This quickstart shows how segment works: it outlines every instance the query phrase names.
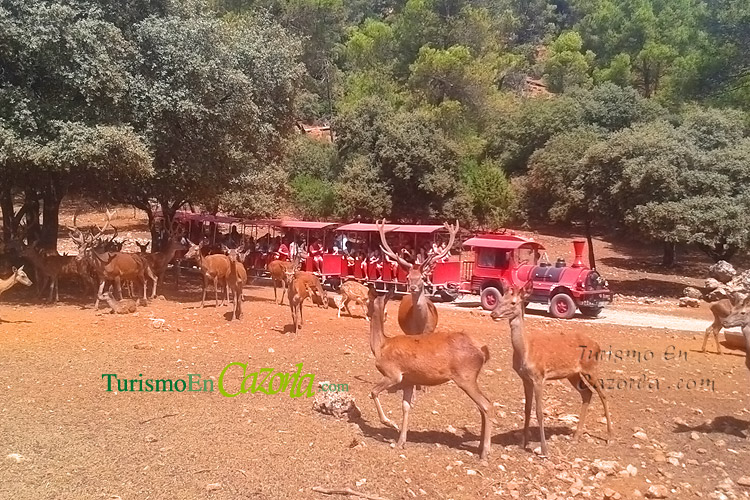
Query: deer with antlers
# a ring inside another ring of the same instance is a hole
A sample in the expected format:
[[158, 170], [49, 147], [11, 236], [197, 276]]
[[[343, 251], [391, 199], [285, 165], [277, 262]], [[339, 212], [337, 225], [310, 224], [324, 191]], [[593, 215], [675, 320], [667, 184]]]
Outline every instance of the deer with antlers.
[[401, 430], [396, 445], [402, 448], [406, 442], [410, 409], [413, 403], [415, 385], [436, 386], [452, 381], [472, 399], [480, 411], [482, 424], [479, 452], [481, 459], [487, 459], [491, 446], [490, 402], [479, 387], [477, 380], [480, 372], [490, 356], [488, 347], [464, 332], [436, 332], [428, 335], [402, 336], [387, 337], [384, 332], [386, 302], [393, 296], [393, 291], [379, 297], [371, 284], [368, 311], [370, 318], [370, 346], [379, 372], [383, 375], [383, 379], [371, 390], [371, 397], [374, 401], [380, 421], [398, 430], [398, 426], [385, 415], [379, 399], [380, 393], [391, 388], [403, 387], [402, 407], [403, 411]]
[[547, 380], [567, 379], [582, 396], [582, 405], [578, 424], [574, 436], [574, 440], [579, 438], [583, 429], [588, 407], [592, 398], [592, 388], [596, 391], [603, 404], [607, 425], [607, 443], [611, 437], [612, 431], [607, 400], [602, 390], [603, 383], [598, 377], [598, 365], [601, 349], [595, 340], [579, 332], [563, 335], [559, 333], [527, 333], [524, 329], [524, 313], [527, 297], [532, 293], [532, 283], [530, 280], [522, 289], [512, 289], [501, 298], [491, 316], [496, 321], [508, 319], [510, 324], [511, 342], [513, 349], [513, 367], [523, 381], [525, 397], [525, 416], [523, 440], [523, 447], [526, 448], [529, 438], [529, 428], [532, 400], [535, 402], [537, 419], [540, 431], [541, 450], [544, 457], [548, 454], [544, 428], [544, 386]]
[[310, 272], [296, 271], [298, 272], [287, 272], [286, 274], [288, 281], [287, 288], [294, 329], [294, 333], [301, 329], [303, 324], [302, 313], [302, 306], [304, 301], [309, 297], [312, 301], [314, 296], [317, 296], [320, 301], [319, 307], [328, 308], [328, 302], [327, 294], [321, 283], [319, 278], [314, 274]]
[[26, 274], [23, 269], [24, 265], [19, 268], [13, 267], [11, 276], [4, 279], [0, 279], [0, 295], [5, 292], [11, 288], [17, 283], [22, 284], [26, 286], [30, 286], [33, 284]]
[[38, 242], [33, 242], [31, 245], [22, 247], [21, 256], [27, 259], [33, 264], [40, 295], [49, 285], [49, 295], [48, 302], [57, 302], [59, 299], [58, 286], [58, 282], [60, 275], [79, 275], [78, 268], [75, 261], [75, 257], [70, 256], [50, 255], [39, 251], [36, 246]]
[[222, 298], [221, 306], [225, 305], [229, 292], [227, 284], [227, 278], [230, 268], [230, 260], [228, 256], [223, 254], [215, 254], [203, 255], [202, 250], [202, 245], [197, 245], [189, 242], [190, 246], [184, 258], [187, 259], [197, 258], [203, 278], [203, 291], [201, 307], [205, 307], [205, 299], [209, 281], [212, 281], [214, 285], [216, 307], [219, 308], [218, 293], [220, 283], [225, 291], [225, 297]]
[[93, 269], [99, 280], [99, 286], [94, 309], [98, 310], [100, 300], [107, 282], [114, 282], [119, 298], [122, 299], [122, 282], [133, 281], [143, 285], [143, 301], [147, 303], [147, 288], [146, 275], [153, 280], [157, 280], [141, 255], [128, 253], [107, 251], [106, 249], [116, 236], [117, 232], [115, 227], [115, 234], [107, 240], [103, 239], [103, 235], [111, 224], [111, 219], [115, 212], [107, 210], [105, 228], [99, 228], [99, 234], [86, 236], [79, 230], [75, 233], [71, 234], [71, 238], [77, 243], [79, 252], [75, 260], [84, 262]]
[[380, 235], [382, 252], [397, 263], [408, 272], [406, 280], [408, 293], [402, 297], [398, 312], [398, 322], [403, 332], [409, 335], [416, 335], [434, 332], [438, 322], [438, 313], [436, 308], [425, 292], [425, 281], [433, 270], [435, 264], [448, 255], [454, 243], [459, 227], [458, 220], [455, 225], [444, 224], [449, 233], [449, 241], [447, 245], [441, 252], [429, 254], [422, 264], [414, 264], [409, 262], [392, 250], [386, 240], [384, 227], [385, 220], [376, 223]]

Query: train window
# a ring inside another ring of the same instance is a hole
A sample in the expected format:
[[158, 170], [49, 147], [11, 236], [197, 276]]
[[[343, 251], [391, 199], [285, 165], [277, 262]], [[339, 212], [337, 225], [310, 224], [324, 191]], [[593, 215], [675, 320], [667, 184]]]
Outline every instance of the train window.
[[525, 248], [521, 248], [516, 251], [516, 261], [518, 265], [532, 264], [536, 265], [540, 256], [538, 251], [534, 249]]
[[479, 254], [477, 258], [479, 267], [498, 268], [502, 269], [507, 267], [508, 257], [508, 253], [506, 250], [487, 248], [482, 248], [479, 252]]

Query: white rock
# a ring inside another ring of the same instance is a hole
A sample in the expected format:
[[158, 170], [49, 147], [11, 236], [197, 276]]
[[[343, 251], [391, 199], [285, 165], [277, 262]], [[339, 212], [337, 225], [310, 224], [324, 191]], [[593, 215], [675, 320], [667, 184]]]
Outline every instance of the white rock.
[[17, 453], [13, 453], [6, 456], [6, 460], [16, 461], [14, 462], [19, 463], [25, 460], [26, 460], [23, 456]]

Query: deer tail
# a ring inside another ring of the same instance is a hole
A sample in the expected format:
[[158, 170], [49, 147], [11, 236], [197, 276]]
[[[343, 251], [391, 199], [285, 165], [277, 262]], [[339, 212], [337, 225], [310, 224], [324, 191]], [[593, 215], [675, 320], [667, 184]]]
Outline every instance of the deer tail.
[[484, 355], [484, 363], [486, 363], [490, 358], [490, 353], [488, 347], [485, 345], [481, 347], [481, 350]]

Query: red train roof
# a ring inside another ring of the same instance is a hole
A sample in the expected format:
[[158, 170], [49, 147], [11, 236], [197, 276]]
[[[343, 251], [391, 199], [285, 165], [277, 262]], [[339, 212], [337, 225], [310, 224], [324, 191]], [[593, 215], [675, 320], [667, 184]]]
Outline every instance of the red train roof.
[[514, 235], [504, 234], [483, 234], [466, 240], [462, 245], [466, 247], [493, 248], [512, 250], [523, 247], [532, 248], [543, 250], [544, 246], [533, 240]]

